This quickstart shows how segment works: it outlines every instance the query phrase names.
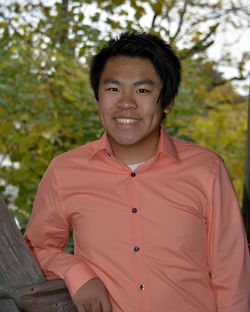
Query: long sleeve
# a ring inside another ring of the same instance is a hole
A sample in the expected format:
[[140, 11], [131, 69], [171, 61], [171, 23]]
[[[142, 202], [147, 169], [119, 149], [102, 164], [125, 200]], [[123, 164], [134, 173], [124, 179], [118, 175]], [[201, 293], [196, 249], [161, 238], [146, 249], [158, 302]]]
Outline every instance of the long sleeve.
[[[64, 279], [73, 297], [77, 290], [90, 279], [97, 276], [104, 282], [110, 296], [113, 312], [127, 311], [162, 312], [168, 311], [217, 312], [250, 312], [250, 293], [249, 256], [246, 238], [240, 210], [232, 184], [223, 162], [217, 155], [206, 149], [185, 141], [173, 140], [163, 131], [157, 155], [139, 166], [132, 176], [129, 168], [112, 156], [107, 136], [56, 157], [47, 170], [41, 182], [35, 201], [32, 215], [25, 234], [26, 239], [38, 260], [43, 271], [48, 279], [60, 278]], [[74, 232], [74, 256], [63, 252], [68, 240], [68, 233], [72, 225]]]
[[60, 197], [60, 188], [53, 167], [53, 161], [45, 173], [41, 182], [36, 196], [32, 213], [24, 237], [37, 260], [41, 268], [47, 279], [54, 279], [59, 278], [64, 279], [72, 297], [81, 286], [90, 279], [96, 276], [96, 275], [84, 261], [78, 257], [64, 252], [63, 249], [67, 244], [69, 235], [70, 225], [64, 211], [63, 203]]
[[244, 227], [237, 199], [230, 178], [222, 160], [219, 165], [215, 169], [211, 178], [209, 191], [210, 195], [209, 213], [208, 220], [208, 265], [210, 272], [213, 287], [216, 298], [217, 306], [217, 312], [250, 312], [250, 284], [249, 255]]

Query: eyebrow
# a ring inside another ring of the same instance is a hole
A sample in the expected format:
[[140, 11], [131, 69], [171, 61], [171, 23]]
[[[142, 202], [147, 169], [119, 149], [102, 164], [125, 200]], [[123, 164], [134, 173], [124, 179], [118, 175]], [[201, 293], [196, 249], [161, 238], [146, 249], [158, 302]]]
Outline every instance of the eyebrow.
[[106, 78], [103, 83], [105, 84], [112, 83], [118, 85], [120, 85], [120, 82], [119, 81], [112, 78]]
[[[154, 82], [150, 79], [143, 79], [145, 80], [136, 81], [134, 84], [134, 86], [138, 86], [146, 84], [150, 85], [154, 85]], [[117, 85], [121, 85], [120, 81], [112, 78], [107, 78], [104, 80], [104, 84], [112, 83]]]
[[150, 85], [154, 85], [154, 82], [150, 79], [143, 79], [145, 80], [141, 80], [134, 83], [134, 86], [137, 86], [146, 84]]

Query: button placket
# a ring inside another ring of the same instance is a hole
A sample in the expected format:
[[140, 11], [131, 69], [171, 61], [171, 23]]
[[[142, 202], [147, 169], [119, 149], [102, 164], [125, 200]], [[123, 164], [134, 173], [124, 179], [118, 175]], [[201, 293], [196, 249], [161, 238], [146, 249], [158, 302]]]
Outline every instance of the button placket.
[[130, 209], [128, 212], [129, 213], [130, 227], [130, 250], [132, 265], [132, 270], [136, 283], [135, 285], [136, 287], [135, 291], [137, 292], [140, 301], [143, 308], [146, 307], [147, 297], [147, 292], [145, 288], [145, 284], [146, 279], [145, 272], [145, 265], [143, 259], [142, 233], [141, 222], [142, 222], [141, 217], [141, 210], [140, 203], [138, 200], [139, 195], [138, 191], [140, 190], [140, 185], [138, 185], [139, 181], [139, 176], [134, 172], [130, 172], [128, 184], [128, 193]]
[[144, 284], [141, 284], [140, 287], [141, 290], [145, 290], [145, 288], [146, 288]]

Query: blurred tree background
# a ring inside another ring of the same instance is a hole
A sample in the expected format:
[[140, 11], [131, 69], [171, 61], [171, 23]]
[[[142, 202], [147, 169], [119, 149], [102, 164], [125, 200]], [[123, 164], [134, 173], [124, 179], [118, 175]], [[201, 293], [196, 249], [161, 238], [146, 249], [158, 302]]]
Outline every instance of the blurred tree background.
[[[213, 45], [218, 32], [229, 27], [242, 31], [246, 28], [248, 16], [247, 7], [240, 1], [216, 0], [212, 1], [180, 0], [126, 0], [60, 0], [48, 1], [36, 0], [0, 1], [0, 190], [17, 220], [21, 229], [25, 229], [39, 181], [53, 157], [68, 150], [100, 137], [103, 131], [98, 121], [96, 106], [88, 78], [88, 65], [91, 57], [103, 44], [111, 36], [125, 30], [143, 30], [158, 34], [173, 46], [182, 61], [183, 69], [183, 82], [172, 113], [164, 123], [171, 135], [197, 143], [212, 149], [223, 157], [228, 167], [240, 201], [242, 201], [247, 113], [247, 97], [239, 94], [233, 85], [233, 81], [246, 79], [245, 66], [248, 56], [243, 53], [240, 61], [236, 64], [230, 53], [223, 53], [217, 62], [208, 58], [207, 49]], [[218, 68], [221, 64], [234, 66], [239, 73], [227, 80]]]

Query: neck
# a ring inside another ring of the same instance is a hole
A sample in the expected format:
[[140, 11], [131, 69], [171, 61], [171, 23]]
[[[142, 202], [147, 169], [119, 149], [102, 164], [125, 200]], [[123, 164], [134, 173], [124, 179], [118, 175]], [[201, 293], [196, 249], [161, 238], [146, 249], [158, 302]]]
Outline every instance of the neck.
[[157, 139], [154, 135], [151, 140], [147, 140], [147, 143], [143, 140], [132, 145], [121, 145], [115, 141], [114, 140], [113, 138], [109, 137], [110, 144], [115, 157], [127, 165], [135, 164], [139, 163], [144, 162], [153, 157], [156, 153], [159, 141], [159, 139], [160, 135], [158, 135]]

